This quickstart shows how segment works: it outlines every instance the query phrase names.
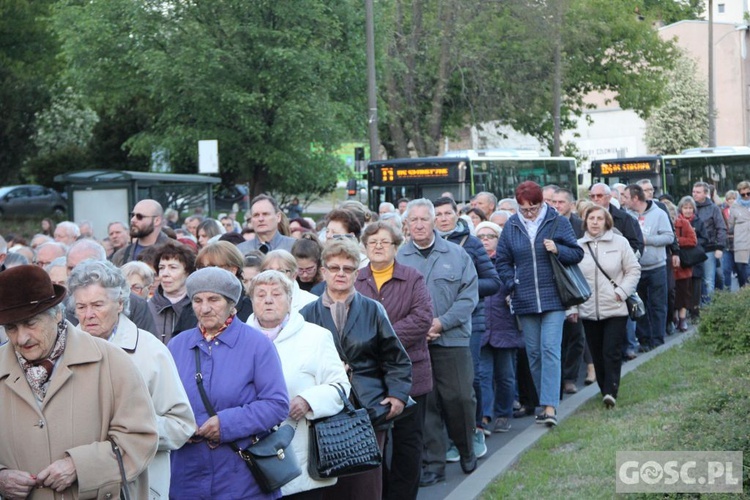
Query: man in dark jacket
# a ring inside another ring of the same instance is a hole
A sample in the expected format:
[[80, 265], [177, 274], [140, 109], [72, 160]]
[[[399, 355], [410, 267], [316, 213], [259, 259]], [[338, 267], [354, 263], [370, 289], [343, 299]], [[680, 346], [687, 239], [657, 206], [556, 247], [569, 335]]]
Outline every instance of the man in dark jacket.
[[134, 206], [130, 221], [130, 236], [134, 241], [116, 252], [112, 257], [111, 261], [118, 267], [128, 262], [135, 261], [140, 253], [146, 248], [156, 245], [160, 245], [169, 240], [168, 236], [161, 231], [163, 216], [163, 210], [161, 204], [154, 200], [146, 199], [140, 201]]
[[697, 206], [697, 217], [703, 221], [708, 237], [708, 243], [705, 248], [707, 259], [703, 264], [703, 277], [702, 300], [703, 304], [710, 302], [715, 287], [716, 271], [721, 261], [726, 242], [727, 233], [726, 224], [720, 209], [709, 197], [709, 185], [705, 182], [696, 182], [693, 187], [692, 194]]
[[[562, 372], [563, 392], [567, 394], [573, 394], [577, 393], [576, 383], [580, 369], [580, 363], [584, 349], [585, 339], [582, 323], [575, 318], [568, 317], [564, 323], [563, 327], [561, 359]], [[552, 197], [552, 205], [559, 214], [567, 218], [570, 222], [576, 238], [580, 239], [584, 235], [583, 222], [574, 211], [575, 203], [575, 198], [572, 192], [567, 189], [561, 188], [556, 190]]]
[[607, 209], [612, 217], [614, 226], [627, 240], [638, 258], [644, 253], [644, 244], [641, 230], [636, 219], [628, 214], [623, 210], [614, 206], [610, 201], [612, 196], [610, 187], [603, 183], [597, 183], [592, 185], [589, 192], [589, 196], [592, 202]]
[[[436, 230], [441, 237], [464, 248], [473, 261], [478, 278], [479, 301], [472, 314], [472, 329], [470, 345], [474, 368], [474, 380], [473, 384], [477, 399], [477, 428], [482, 427], [480, 368], [481, 340], [485, 330], [485, 316], [484, 297], [491, 296], [499, 290], [500, 280], [495, 268], [480, 240], [474, 236], [470, 234], [468, 223], [458, 217], [457, 206], [453, 198], [443, 197], [434, 201]], [[485, 454], [484, 435], [478, 431], [475, 435], [475, 452], [478, 458]]]

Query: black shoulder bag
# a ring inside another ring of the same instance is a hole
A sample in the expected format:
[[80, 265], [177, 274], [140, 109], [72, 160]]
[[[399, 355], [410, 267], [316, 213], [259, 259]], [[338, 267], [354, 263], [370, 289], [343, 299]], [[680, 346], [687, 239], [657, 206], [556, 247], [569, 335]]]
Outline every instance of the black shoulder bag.
[[[558, 255], [552, 252], [548, 252], [551, 264], [554, 279], [562, 305], [566, 308], [584, 303], [591, 297], [591, 290], [580, 269], [577, 264], [567, 265], [563, 264], [559, 259]], [[554, 235], [558, 222], [558, 218], [563, 216], [556, 215], [552, 230], [550, 239], [554, 240]]]
[[[234, 442], [227, 443], [231, 448], [247, 465], [261, 489], [266, 493], [271, 493], [302, 474], [294, 451], [288, 449], [295, 433], [295, 429], [288, 425], [281, 425], [273, 428], [262, 438], [255, 437], [251, 446], [243, 450]], [[216, 415], [216, 411], [210, 402], [204, 389], [201, 369], [199, 348], [195, 348], [196, 382], [204, 405], [210, 416]]]
[[[633, 294], [627, 297], [625, 301], [630, 319], [635, 320], [645, 315], [645, 306], [642, 300], [636, 292], [633, 292]], [[598, 268], [609, 282], [613, 285], [614, 289], [620, 286], [615, 282], [614, 282], [601, 266], [591, 248], [590, 243], [587, 244], [590, 254]]]

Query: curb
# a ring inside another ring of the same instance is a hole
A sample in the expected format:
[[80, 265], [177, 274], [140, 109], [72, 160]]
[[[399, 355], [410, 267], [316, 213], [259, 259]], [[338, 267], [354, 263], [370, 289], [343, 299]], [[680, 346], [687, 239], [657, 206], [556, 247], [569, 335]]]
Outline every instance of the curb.
[[[486, 458], [480, 466], [449, 493], [444, 500], [462, 500], [479, 498], [488, 485], [501, 476], [512, 466], [516, 463], [522, 454], [552, 429], [543, 426], [533, 425], [522, 432], [510, 442], [492, 455]], [[688, 332], [667, 337], [665, 344], [647, 353], [640, 354], [636, 359], [627, 362], [622, 365], [621, 376], [626, 375], [667, 350], [679, 345], [696, 333], [696, 328], [692, 324]], [[569, 416], [574, 414], [578, 408], [591, 399], [599, 395], [599, 388], [595, 383], [573, 395], [565, 398], [558, 409], [558, 419], [561, 423]]]

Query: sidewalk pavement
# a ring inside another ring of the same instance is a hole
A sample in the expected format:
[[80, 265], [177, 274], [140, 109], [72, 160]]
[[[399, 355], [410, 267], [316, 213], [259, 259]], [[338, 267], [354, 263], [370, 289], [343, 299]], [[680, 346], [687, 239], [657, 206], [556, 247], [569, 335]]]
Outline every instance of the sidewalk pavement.
[[[527, 417], [523, 419], [513, 419], [513, 428], [508, 435], [496, 434], [487, 439], [488, 454], [479, 461], [479, 467], [471, 474], [465, 475], [450, 463], [446, 471], [446, 482], [419, 490], [418, 500], [435, 500], [439, 499], [450, 500], [466, 500], [478, 498], [486, 487], [516, 463], [522, 454], [536, 443], [546, 433], [555, 431], [545, 426], [535, 425], [533, 417]], [[642, 364], [659, 355], [664, 351], [680, 344], [695, 333], [695, 327], [691, 326], [687, 332], [666, 337], [665, 344], [647, 353], [640, 354], [636, 359], [623, 364], [622, 371], [623, 376], [638, 368]], [[582, 389], [576, 394], [564, 397], [558, 409], [558, 418], [560, 425], [582, 405], [590, 399], [600, 396], [598, 386], [593, 384]]]

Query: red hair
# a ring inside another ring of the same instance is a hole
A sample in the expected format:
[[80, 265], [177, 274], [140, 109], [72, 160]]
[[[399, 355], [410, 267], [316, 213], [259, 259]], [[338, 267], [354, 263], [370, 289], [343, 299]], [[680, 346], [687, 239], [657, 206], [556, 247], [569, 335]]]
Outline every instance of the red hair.
[[516, 200], [519, 205], [525, 202], [529, 203], [531, 205], [537, 205], [543, 203], [543, 194], [541, 186], [532, 181], [523, 181], [516, 189], [515, 194]]

